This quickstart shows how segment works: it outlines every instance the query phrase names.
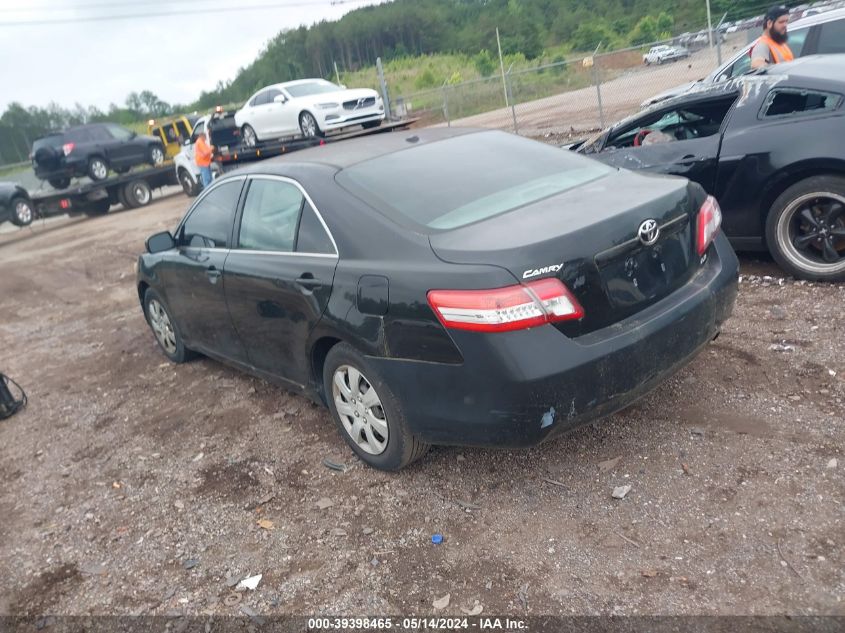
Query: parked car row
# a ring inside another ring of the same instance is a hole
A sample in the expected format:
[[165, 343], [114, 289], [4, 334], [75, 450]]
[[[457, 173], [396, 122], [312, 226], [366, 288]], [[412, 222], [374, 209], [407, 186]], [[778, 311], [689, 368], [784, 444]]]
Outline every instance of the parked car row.
[[[845, 9], [836, 9], [790, 23], [788, 44], [796, 57], [818, 54], [832, 54], [845, 53]], [[695, 82], [686, 83], [660, 93], [644, 101], [640, 106], [645, 107], [666, 99], [685, 93], [698, 87], [726, 81], [738, 77], [751, 71], [751, 63], [750, 50], [757, 40], [743, 47], [732, 57], [705, 77]]]
[[643, 57], [643, 61], [645, 65], [657, 64], [661, 64], [672, 61], [676, 61], [690, 57], [690, 53], [686, 48], [679, 46], [675, 47], [666, 45], [659, 45], [651, 48]]

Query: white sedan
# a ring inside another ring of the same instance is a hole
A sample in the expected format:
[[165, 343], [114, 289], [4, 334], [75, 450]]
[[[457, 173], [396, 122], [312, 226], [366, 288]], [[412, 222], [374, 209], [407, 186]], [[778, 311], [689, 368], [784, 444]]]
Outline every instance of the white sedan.
[[260, 141], [298, 134], [308, 137], [322, 136], [326, 132], [357, 125], [369, 128], [379, 126], [385, 117], [383, 101], [376, 91], [369, 89], [347, 89], [322, 79], [305, 79], [267, 86], [255, 93], [235, 115], [235, 122], [240, 127], [243, 143], [247, 146], [254, 146]]

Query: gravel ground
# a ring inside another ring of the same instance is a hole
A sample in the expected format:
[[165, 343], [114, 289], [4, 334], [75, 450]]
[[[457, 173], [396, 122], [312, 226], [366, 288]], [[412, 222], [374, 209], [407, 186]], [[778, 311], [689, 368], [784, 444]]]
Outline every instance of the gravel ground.
[[[396, 475], [367, 469], [346, 449], [326, 411], [264, 382], [204, 358], [179, 367], [165, 361], [143, 319], [133, 284], [133, 263], [147, 234], [173, 226], [188, 204], [178, 195], [141, 210], [81, 221], [66, 219], [0, 235], [0, 369], [22, 383], [31, 399], [28, 408], [0, 426], [0, 614], [236, 614], [250, 611], [272, 614], [459, 614], [477, 604], [495, 614], [845, 614], [845, 558], [843, 551], [845, 348], [841, 324], [845, 285], [821, 285], [788, 280], [769, 262], [743, 258], [743, 279], [735, 312], [719, 339], [679, 374], [631, 408], [528, 452], [435, 448], [423, 461]], [[263, 573], [256, 590], [234, 591], [235, 582]], [[611, 497], [619, 486], [631, 486], [623, 500]], [[348, 467], [343, 472], [325, 467], [325, 459]], [[448, 594], [448, 605], [437, 611], [433, 603]], [[441, 545], [430, 543], [435, 532], [445, 537]]]

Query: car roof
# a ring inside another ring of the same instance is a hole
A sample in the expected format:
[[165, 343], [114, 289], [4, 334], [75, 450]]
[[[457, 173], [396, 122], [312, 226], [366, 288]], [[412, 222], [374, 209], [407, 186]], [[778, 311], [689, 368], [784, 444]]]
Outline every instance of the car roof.
[[845, 94], [845, 54], [829, 54], [801, 57], [792, 62], [769, 66], [764, 69], [714, 84], [698, 84], [688, 92], [656, 103], [613, 125], [614, 128], [620, 127], [648, 113], [709, 99], [739, 93], [746, 82], [758, 80], [762, 77], [778, 77], [785, 87], [798, 87], [831, 91]]
[[344, 140], [343, 142], [331, 143], [299, 151], [294, 155], [276, 157], [236, 171], [237, 173], [283, 175], [291, 166], [314, 165], [322, 165], [339, 171], [352, 165], [397, 152], [473, 133], [496, 132], [490, 129], [445, 127], [379, 133], [369, 136]]

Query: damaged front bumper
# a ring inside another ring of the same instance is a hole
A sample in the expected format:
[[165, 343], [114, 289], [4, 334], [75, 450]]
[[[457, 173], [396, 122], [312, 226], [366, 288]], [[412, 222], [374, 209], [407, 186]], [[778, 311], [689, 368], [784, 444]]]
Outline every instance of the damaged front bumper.
[[718, 236], [705, 266], [690, 282], [667, 297], [626, 320], [575, 339], [568, 338], [550, 325], [527, 330], [486, 335], [456, 331], [451, 332], [466, 361], [460, 365], [371, 358], [398, 398], [411, 431], [423, 441], [434, 444], [503, 447], [529, 447], [554, 435], [624, 408], [664, 381], [689, 361], [718, 334], [721, 324], [730, 316], [737, 293], [737, 258], [723, 235]]

